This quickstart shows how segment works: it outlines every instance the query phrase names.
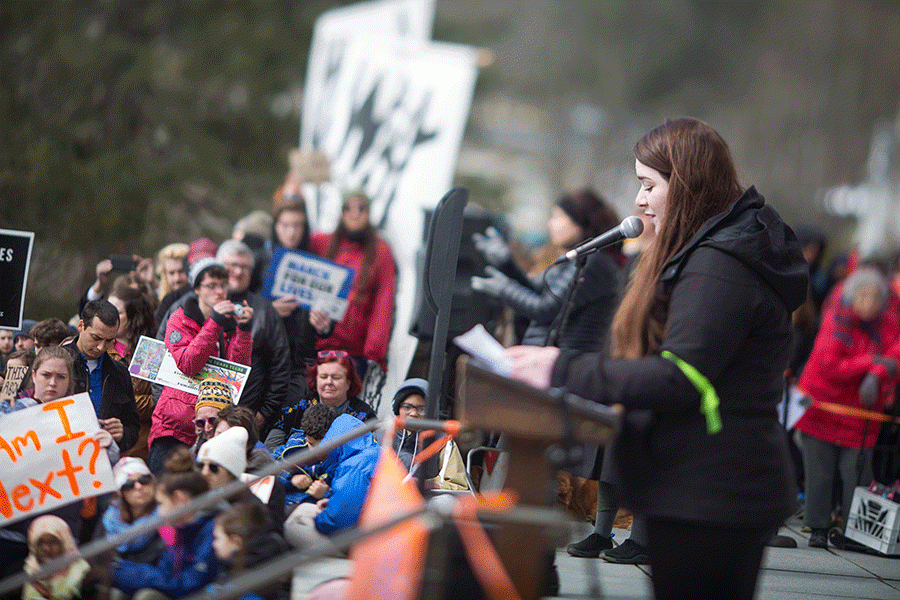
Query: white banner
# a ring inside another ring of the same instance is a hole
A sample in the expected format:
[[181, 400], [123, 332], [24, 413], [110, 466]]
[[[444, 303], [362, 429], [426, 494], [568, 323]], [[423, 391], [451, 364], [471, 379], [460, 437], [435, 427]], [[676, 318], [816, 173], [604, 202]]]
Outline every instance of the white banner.
[[34, 406], [0, 417], [0, 526], [67, 504], [79, 499], [114, 491], [115, 485], [111, 466], [106, 452], [93, 437], [100, 428], [89, 394], [81, 394]]
[[[322, 17], [328, 27], [317, 24], [304, 105], [301, 149], [322, 151], [329, 159], [332, 181], [321, 185], [305, 185], [304, 192], [312, 226], [321, 231], [332, 231], [338, 223], [343, 193], [362, 189], [371, 200], [370, 217], [390, 246], [398, 269], [395, 323], [389, 349], [387, 392], [393, 392], [405, 374], [418, 341], [407, 333], [411, 324], [416, 285], [415, 256], [423, 241], [424, 209], [432, 209], [452, 186], [458, 154], [471, 103], [477, 72], [477, 56], [474, 47], [426, 42], [410, 38], [380, 37], [374, 34], [390, 28], [373, 20], [349, 20], [342, 28], [337, 10]], [[318, 40], [322, 31], [342, 38], [326, 43]], [[396, 3], [412, 7], [422, 2]], [[366, 30], [354, 29], [362, 23]]]
[[363, 36], [394, 37], [422, 41], [430, 40], [435, 10], [435, 0], [379, 0], [371, 2], [365, 2], [331, 10], [322, 14], [316, 21], [311, 43], [303, 101], [301, 148], [308, 149], [323, 147], [319, 139], [329, 129], [333, 114], [332, 103], [343, 66], [347, 65], [345, 54], [347, 46], [356, 38]]

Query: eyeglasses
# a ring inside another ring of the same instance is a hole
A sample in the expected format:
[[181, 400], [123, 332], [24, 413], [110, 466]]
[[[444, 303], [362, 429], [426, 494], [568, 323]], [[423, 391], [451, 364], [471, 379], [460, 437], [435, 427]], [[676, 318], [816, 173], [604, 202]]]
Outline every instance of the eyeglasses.
[[205, 428], [205, 424], [208, 422], [211, 427], [215, 427], [218, 422], [218, 417], [210, 417], [206, 419], [199, 418], [194, 420], [195, 426], [200, 429]]
[[252, 269], [252, 265], [248, 265], [237, 263], [232, 263], [224, 263], [226, 268], [236, 270], [246, 271], [248, 272]]
[[213, 474], [219, 474], [220, 467], [218, 464], [209, 462], [203, 462], [199, 464], [201, 473], [203, 469], [206, 468]]
[[200, 287], [211, 290], [221, 289], [222, 291], [227, 289], [227, 282], [220, 282], [216, 283], [210, 282], [212, 283], [205, 283], [200, 285]]
[[408, 403], [402, 403], [399, 405], [399, 409], [411, 412], [422, 413], [426, 411], [426, 406], [421, 406], [415, 405]]
[[347, 352], [342, 350], [325, 350], [318, 352], [317, 356], [319, 359], [340, 358], [348, 357], [349, 356]]
[[155, 480], [153, 474], [144, 474], [139, 477], [135, 479], [129, 479], [119, 488], [123, 491], [129, 491], [133, 489], [138, 482], [143, 488], [149, 485]]

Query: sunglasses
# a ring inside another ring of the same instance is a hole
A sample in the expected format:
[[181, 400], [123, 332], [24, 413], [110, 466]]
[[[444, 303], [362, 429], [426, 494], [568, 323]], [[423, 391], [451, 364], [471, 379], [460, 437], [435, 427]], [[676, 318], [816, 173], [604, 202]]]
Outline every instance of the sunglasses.
[[138, 482], [141, 486], [145, 487], [151, 484], [154, 480], [154, 476], [150, 474], [144, 474], [139, 477], [135, 479], [130, 479], [125, 482], [121, 487], [121, 491], [129, 491], [133, 489]]
[[400, 410], [404, 410], [412, 412], [421, 413], [425, 412], [427, 406], [421, 406], [415, 405], [408, 403], [402, 403], [398, 406]]
[[220, 467], [218, 464], [209, 462], [203, 462], [199, 464], [201, 473], [205, 466], [212, 474], [219, 474]]
[[208, 422], [211, 427], [215, 427], [218, 421], [218, 417], [210, 417], [206, 419], [195, 419], [194, 422], [196, 427], [200, 429], [205, 428], [205, 424]]
[[340, 358], [348, 357], [349, 356], [347, 352], [342, 350], [325, 350], [318, 352], [317, 356], [319, 359]]

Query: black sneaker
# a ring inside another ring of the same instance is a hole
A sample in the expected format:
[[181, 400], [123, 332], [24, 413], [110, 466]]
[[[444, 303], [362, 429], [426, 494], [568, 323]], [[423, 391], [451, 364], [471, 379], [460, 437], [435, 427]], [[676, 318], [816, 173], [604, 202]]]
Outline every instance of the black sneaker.
[[814, 548], [827, 548], [828, 544], [827, 540], [828, 532], [828, 528], [813, 528], [809, 539], [808, 546]]
[[649, 564], [649, 555], [646, 548], [635, 542], [629, 538], [617, 547], [612, 549], [602, 551], [598, 556], [608, 562], [623, 564]]
[[611, 549], [613, 545], [611, 537], [601, 535], [597, 533], [592, 533], [587, 537], [579, 542], [568, 545], [567, 550], [570, 555], [576, 557], [597, 558], [603, 550]]

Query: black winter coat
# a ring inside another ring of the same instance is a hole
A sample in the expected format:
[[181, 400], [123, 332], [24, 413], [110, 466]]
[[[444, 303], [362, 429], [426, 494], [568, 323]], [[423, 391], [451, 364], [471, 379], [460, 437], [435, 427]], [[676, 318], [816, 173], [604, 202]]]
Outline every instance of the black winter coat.
[[626, 422], [612, 449], [624, 505], [645, 516], [724, 524], [776, 525], [793, 511], [794, 487], [785, 434], [775, 411], [783, 390], [783, 373], [790, 355], [791, 312], [805, 300], [808, 270], [795, 235], [752, 187], [726, 211], [709, 220], [686, 246], [666, 265], [656, 291], [669, 298], [667, 324], [661, 349], [695, 367], [711, 384], [720, 398], [721, 431], [710, 434], [700, 407], [700, 393], [674, 361], [657, 354], [637, 360], [612, 360], [593, 354], [562, 353], [553, 369], [552, 384], [605, 404], [621, 403], [627, 408]]
[[[122, 422], [124, 431], [122, 440], [117, 443], [121, 449], [126, 450], [133, 447], [138, 439], [140, 427], [140, 416], [137, 406], [130, 374], [126, 364], [115, 360], [107, 354], [102, 361], [102, 375], [103, 381], [101, 402], [98, 414], [98, 419], [117, 418]], [[72, 353], [74, 358], [74, 394], [89, 392], [89, 374], [87, 365], [77, 346], [77, 337], [64, 347]]]
[[254, 311], [252, 325], [253, 348], [251, 356], [251, 371], [245, 384], [239, 403], [263, 414], [268, 425], [272, 425], [280, 415], [288, 394], [288, 387], [291, 370], [289, 344], [282, 319], [275, 310], [269, 300], [256, 293], [246, 291], [242, 293], [228, 293], [228, 299], [236, 303], [243, 303], [245, 299]]

